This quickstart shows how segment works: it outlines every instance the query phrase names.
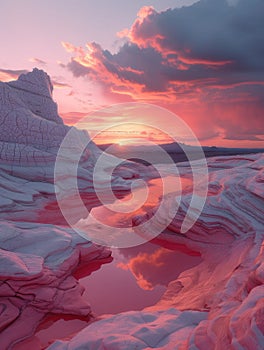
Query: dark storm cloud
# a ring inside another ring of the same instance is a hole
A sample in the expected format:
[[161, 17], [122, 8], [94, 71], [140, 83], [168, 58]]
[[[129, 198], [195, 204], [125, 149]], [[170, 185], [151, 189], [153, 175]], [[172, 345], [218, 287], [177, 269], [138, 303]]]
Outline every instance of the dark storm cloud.
[[72, 72], [75, 77], [78, 77], [87, 75], [90, 71], [88, 68], [79, 63], [72, 59], [67, 65], [67, 68]]
[[[87, 68], [81, 58], [77, 63], [74, 59], [67, 66], [76, 76], [96, 74], [97, 78], [104, 80], [96, 64], [100, 61], [108, 73], [116, 76], [121, 80], [139, 83], [147, 91], [162, 91], [167, 88], [171, 82], [192, 81], [206, 79], [217, 79], [218, 84], [251, 81], [249, 80], [259, 81], [264, 79], [264, 43], [263, 39], [264, 25], [263, 17], [264, 9], [264, 2], [260, 0], [240, 0], [237, 6], [232, 7], [224, 0], [202, 0], [189, 7], [172, 9], [159, 13], [152, 9], [145, 13], [145, 17], [137, 19], [130, 30], [129, 41], [120, 48], [118, 54], [112, 54], [95, 43], [94, 52], [95, 64]], [[141, 74], [131, 71], [127, 68], [142, 72]]]
[[[264, 9], [264, 2], [260, 0], [240, 0], [236, 7], [230, 7], [225, 0], [202, 0], [189, 7], [185, 7], [178, 9], [169, 10], [159, 13], [153, 10], [149, 15], [142, 20], [137, 20], [130, 31], [131, 40], [141, 46], [153, 46], [161, 53], [171, 55], [191, 68], [178, 72], [172, 69], [168, 69], [169, 74], [175, 73], [173, 79], [187, 79], [209, 77], [219, 77], [224, 73], [225, 77], [230, 76], [230, 80], [237, 81], [260, 78], [258, 74], [263, 78], [264, 58], [264, 43], [263, 39], [264, 25], [263, 17]], [[231, 62], [222, 65], [221, 62]]]
[[[184, 110], [183, 105], [191, 102], [196, 108], [196, 115], [198, 119], [199, 108], [203, 112], [210, 109], [208, 127], [215, 132], [220, 128], [224, 130], [226, 138], [256, 140], [263, 134], [264, 125], [263, 112], [264, 84], [264, 42], [263, 38], [264, 28], [264, 0], [243, 0], [231, 2], [237, 6], [230, 6], [231, 0], [201, 0], [191, 6], [167, 10], [159, 13], [150, 7], [144, 7], [139, 13], [137, 18], [130, 29], [126, 31], [127, 42], [120, 47], [117, 53], [104, 50], [96, 43], [88, 44], [88, 53], [81, 48], [74, 48], [71, 44], [67, 44], [68, 51], [73, 52], [73, 56], [67, 67], [76, 76], [88, 76], [93, 80], [100, 83], [104, 89], [105, 93], [123, 96], [128, 96], [133, 99], [143, 99], [156, 102], [168, 101], [175, 104], [179, 111]], [[244, 123], [239, 128], [233, 127], [232, 117], [236, 123]], [[253, 123], [248, 123], [249, 115]]]
[[150, 39], [154, 39], [161, 47], [165, 49], [183, 53], [186, 57], [216, 61], [227, 60], [235, 61], [242, 66], [248, 66], [252, 68], [259, 65], [263, 67], [263, 61], [260, 56], [263, 55], [263, 32], [264, 26], [263, 22], [264, 4], [263, 0], [241, 0], [236, 7], [230, 7], [225, 0], [202, 0], [192, 6], [179, 9], [170, 10], [160, 13], [155, 12], [148, 17], [139, 25], [135, 25], [132, 29], [132, 34], [135, 40], [144, 39], [147, 43]]

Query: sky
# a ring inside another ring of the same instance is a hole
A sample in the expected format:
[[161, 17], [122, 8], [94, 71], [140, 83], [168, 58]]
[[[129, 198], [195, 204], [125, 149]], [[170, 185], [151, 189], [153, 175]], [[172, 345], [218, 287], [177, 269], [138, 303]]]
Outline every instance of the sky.
[[[82, 117], [94, 111], [98, 117], [98, 110], [117, 103], [132, 102], [150, 103], [165, 108], [179, 116], [192, 130], [203, 145], [211, 145], [233, 147], [264, 147], [264, 41], [263, 0], [151, 0], [147, 1], [101, 0], [0, 0], [1, 15], [0, 32], [1, 53], [0, 58], [0, 80], [9, 81], [36, 67], [45, 70], [51, 77], [54, 87], [53, 97], [58, 104], [59, 112], [67, 124], [73, 125]], [[96, 118], [91, 115], [91, 129], [96, 129], [96, 123], [109, 125], [109, 117]]]

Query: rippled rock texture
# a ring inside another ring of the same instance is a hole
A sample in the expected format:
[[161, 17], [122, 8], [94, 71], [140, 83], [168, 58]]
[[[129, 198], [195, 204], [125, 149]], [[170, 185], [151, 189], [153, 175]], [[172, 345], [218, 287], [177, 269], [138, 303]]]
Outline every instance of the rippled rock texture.
[[[185, 214], [188, 200], [191, 193], [186, 192], [179, 211], [167, 230], [160, 235], [159, 240], [168, 243], [184, 244], [191, 249], [200, 252], [203, 260], [199, 265], [182, 273], [177, 280], [170, 283], [166, 292], [158, 304], [139, 312], [128, 312], [106, 318], [84, 329], [70, 341], [56, 341], [48, 350], [105, 349], [187, 349], [251, 349], [263, 349], [264, 339], [264, 253], [263, 246], [264, 224], [264, 155], [255, 155], [213, 158], [208, 161], [210, 180], [208, 197], [202, 214], [192, 229], [185, 234], [180, 233], [181, 223]], [[182, 163], [180, 172], [187, 175], [191, 172], [187, 164]], [[167, 214], [174, 200], [171, 194], [167, 199]], [[134, 219], [136, 224], [148, 218], [151, 212], [145, 217]]]
[[84, 240], [72, 230], [44, 224], [24, 223], [1, 221], [0, 226], [1, 237], [0, 242], [0, 330], [1, 349], [7, 349], [14, 343], [32, 334], [41, 320], [50, 312], [54, 313], [80, 315], [89, 317], [91, 310], [89, 305], [81, 297], [83, 289], [72, 275], [79, 263], [87, 264], [91, 261], [100, 259], [110, 256], [109, 251]]
[[[111, 252], [107, 249], [96, 245], [82, 238], [69, 228], [55, 225], [56, 222], [62, 223], [63, 218], [59, 216], [60, 211], [56, 203], [54, 181], [54, 167], [57, 153], [62, 141], [70, 129], [74, 132], [74, 143], [69, 145], [69, 153], [86, 143], [88, 144], [84, 151], [78, 171], [78, 184], [81, 191], [90, 207], [98, 205], [98, 201], [93, 193], [91, 173], [95, 162], [101, 152], [89, 138], [89, 133], [65, 126], [58, 114], [56, 104], [52, 98], [52, 85], [49, 77], [45, 72], [35, 69], [31, 73], [21, 75], [17, 81], [6, 83], [0, 83], [0, 298], [0, 349], [11, 349], [13, 344], [32, 334], [40, 322], [47, 313], [70, 314], [90, 317], [90, 307], [82, 298], [83, 289], [72, 275], [79, 263], [87, 264], [91, 261], [103, 259], [110, 256]], [[123, 170], [113, 178], [113, 186], [127, 187], [126, 182], [122, 177]], [[65, 165], [71, 166], [71, 160], [65, 158]], [[71, 175], [66, 172], [64, 176], [67, 180]]]
[[[1, 191], [0, 204], [0, 218], [15, 220], [27, 220], [30, 212], [31, 220], [33, 215], [35, 221], [43, 222], [43, 217], [39, 217], [40, 209], [45, 210], [48, 219], [44, 222], [51, 222], [60, 212], [54, 213], [50, 198], [55, 195], [54, 180], [54, 167], [59, 148], [66, 135], [70, 132], [71, 138], [67, 143], [60, 161], [63, 171], [61, 184], [66, 183], [68, 193], [71, 194], [71, 182], [75, 175], [71, 173], [75, 159], [73, 160], [75, 154], [81, 153], [78, 169], [78, 187], [82, 194], [89, 194], [94, 192], [93, 183], [93, 169], [98, 158], [102, 153], [90, 138], [86, 130], [79, 130], [64, 124], [57, 111], [57, 106], [52, 97], [52, 86], [49, 76], [42, 70], [34, 69], [31, 73], [21, 75], [18, 80], [7, 83], [0, 83], [0, 187]], [[139, 176], [140, 169], [145, 167], [138, 165], [124, 167], [120, 166], [118, 171], [112, 176], [112, 188], [119, 190], [126, 190], [130, 188], [129, 179]], [[110, 156], [104, 156], [105, 168], [102, 172], [112, 165], [114, 157]], [[95, 206], [90, 196], [86, 202], [87, 206]], [[105, 185], [103, 177], [99, 185], [103, 189]], [[23, 211], [26, 205], [27, 211]]]
[[[166, 230], [157, 239], [161, 244], [184, 245], [192, 251], [199, 252], [203, 260], [199, 265], [184, 272], [170, 284], [167, 291], [158, 304], [142, 311], [128, 312], [113, 316], [107, 316], [84, 329], [70, 340], [59, 340], [50, 346], [49, 350], [92, 349], [98, 350], [160, 349], [253, 349], [263, 349], [264, 339], [264, 253], [263, 249], [264, 215], [264, 154], [213, 158], [208, 161], [210, 176], [209, 191], [204, 210], [195, 224], [187, 233], [181, 233], [180, 228], [190, 200], [191, 188], [184, 192], [177, 215]], [[55, 199], [54, 178], [54, 166], [57, 153], [62, 141], [71, 128], [63, 124], [51, 95], [52, 87], [49, 77], [42, 71], [36, 70], [21, 76], [16, 82], [0, 83], [0, 294], [0, 349], [11, 349], [13, 344], [31, 335], [39, 323], [48, 312], [90, 316], [90, 307], [81, 297], [83, 290], [72, 274], [81, 261], [87, 262], [108, 257], [109, 251], [83, 239], [72, 230], [62, 225]], [[80, 191], [86, 196], [86, 204], [98, 205], [93, 195], [92, 171], [101, 151], [91, 142], [84, 151], [78, 167], [78, 183]], [[113, 176], [113, 188], [128, 189], [133, 178], [142, 177], [147, 168], [142, 166], [130, 164], [119, 168]], [[174, 194], [168, 194], [163, 212], [156, 216], [156, 225], [169, 215], [176, 200]], [[88, 133], [74, 129], [74, 144], [69, 144], [69, 150], [78, 150], [89, 137]], [[144, 216], [134, 218], [135, 228], [156, 212], [152, 210]], [[179, 167], [180, 173], [187, 177], [192, 175], [188, 164], [182, 163]], [[65, 166], [71, 166], [71, 159], [65, 157]], [[67, 181], [71, 175], [66, 172], [64, 176]]]

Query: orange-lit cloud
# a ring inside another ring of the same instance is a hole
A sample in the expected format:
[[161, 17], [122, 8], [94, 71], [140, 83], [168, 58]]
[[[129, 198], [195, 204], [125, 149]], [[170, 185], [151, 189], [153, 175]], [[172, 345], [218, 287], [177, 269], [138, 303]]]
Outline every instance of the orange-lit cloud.
[[63, 119], [66, 124], [69, 125], [73, 125], [79, 121], [80, 120], [87, 115], [87, 113], [79, 112], [75, 111], [77, 112], [64, 112], [60, 113], [60, 115]]
[[136, 278], [138, 284], [142, 289], [149, 290], [153, 289], [157, 285], [162, 285], [167, 286], [169, 282], [177, 278], [180, 273], [194, 266], [201, 261], [201, 258], [197, 256], [195, 257], [191, 257], [187, 255], [177, 251], [172, 251], [161, 247], [149, 252], [144, 252], [140, 253], [133, 257], [131, 257], [128, 263], [121, 263], [118, 265], [120, 268], [130, 270]]
[[54, 79], [52, 79], [52, 84], [54, 88], [62, 89], [67, 88], [72, 88], [70, 87], [72, 86], [67, 83], [60, 82]]
[[21, 74], [25, 74], [29, 72], [26, 70], [18, 70], [4, 69], [0, 69], [0, 81], [5, 82], [16, 80]]
[[224, 1], [211, 0], [206, 2], [200, 1], [191, 6], [158, 12], [152, 7], [143, 7], [131, 27], [119, 33], [119, 37], [126, 37], [127, 42], [121, 45], [117, 53], [112, 53], [96, 43], [88, 43], [84, 49], [68, 43], [62, 43], [66, 50], [72, 54], [71, 61], [65, 66], [77, 77], [84, 76], [100, 85], [104, 94], [113, 102], [140, 101], [155, 103], [172, 110], [182, 117], [193, 129], [201, 140], [238, 140], [258, 142], [264, 141], [264, 121], [263, 117], [264, 105], [264, 75], [263, 41], [259, 33], [264, 30], [264, 23], [261, 15], [264, 11], [264, 3], [257, 0], [247, 0], [239, 2], [236, 7], [231, 7]]
[[64, 47], [67, 52], [69, 52], [73, 53], [73, 52], [77, 54], [83, 55], [84, 53], [84, 52], [83, 48], [79, 47], [76, 47], [70, 43], [62, 41], [61, 43], [63, 47]]

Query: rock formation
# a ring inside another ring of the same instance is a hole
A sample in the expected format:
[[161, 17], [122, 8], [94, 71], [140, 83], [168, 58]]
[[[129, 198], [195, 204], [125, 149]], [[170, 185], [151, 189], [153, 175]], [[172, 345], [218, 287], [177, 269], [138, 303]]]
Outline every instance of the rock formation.
[[[69, 341], [56, 341], [48, 350], [105, 349], [117, 349], [121, 350], [134, 349], [198, 349], [202, 350], [225, 349], [262, 349], [264, 342], [264, 253], [263, 249], [264, 219], [263, 213], [264, 207], [264, 155], [254, 155], [212, 158], [208, 162], [210, 174], [209, 192], [205, 207], [198, 221], [186, 234], [180, 233], [181, 223], [184, 217], [190, 192], [185, 194], [178, 214], [167, 230], [158, 237], [159, 242], [183, 244], [191, 249], [200, 253], [203, 260], [199, 265], [184, 272], [176, 280], [171, 282], [163, 297], [157, 304], [142, 311], [129, 312], [107, 317], [84, 329]], [[187, 164], [181, 163], [181, 174], [189, 174], [190, 170]], [[166, 216], [173, 201], [170, 195], [167, 199]], [[148, 219], [151, 212], [145, 217], [135, 219], [135, 225]]]
[[[54, 181], [54, 167], [57, 153], [63, 139], [69, 130], [74, 129], [75, 141], [68, 147], [77, 148], [81, 139], [87, 143], [78, 171], [78, 184], [81, 191], [90, 207], [99, 204], [92, 192], [92, 171], [95, 161], [101, 152], [89, 138], [89, 133], [65, 126], [58, 114], [56, 104], [52, 98], [52, 85], [49, 77], [45, 72], [35, 69], [31, 73], [21, 75], [17, 81], [6, 83], [0, 83], [0, 247], [0, 349], [8, 349], [15, 343], [33, 333], [38, 324], [48, 312], [90, 316], [90, 307], [81, 297], [83, 289], [72, 275], [78, 264], [109, 257], [111, 252], [104, 247], [100, 247], [82, 238], [70, 228], [54, 226], [55, 222], [62, 222], [63, 218], [59, 217], [60, 210], [56, 204]], [[113, 186], [126, 188], [129, 184], [122, 178], [122, 171], [113, 178]], [[126, 170], [133, 175], [133, 170]], [[66, 173], [65, 178], [71, 175]]]
[[[200, 253], [203, 260], [199, 265], [183, 272], [170, 286], [158, 304], [141, 311], [127, 312], [113, 316], [108, 316], [88, 326], [70, 340], [59, 340], [50, 345], [49, 350], [106, 349], [130, 350], [135, 349], [240, 349], [263, 349], [264, 339], [264, 253], [263, 249], [264, 219], [264, 154], [211, 158], [208, 162], [210, 175], [209, 192], [204, 209], [195, 225], [187, 233], [181, 233], [180, 229], [191, 195], [191, 189], [184, 191], [177, 215], [156, 241], [162, 244], [183, 244], [192, 250]], [[69, 129], [74, 131], [74, 142], [69, 145], [69, 151], [83, 146], [84, 140], [88, 145], [83, 152], [78, 169], [78, 186], [88, 205], [93, 206], [98, 204], [93, 192], [92, 170], [101, 152], [89, 138], [89, 133], [65, 126], [57, 112], [57, 107], [52, 98], [52, 85], [46, 73], [35, 69], [32, 73], [22, 75], [16, 82], [0, 83], [0, 316], [0, 349], [11, 349], [15, 343], [33, 334], [36, 327], [47, 313], [68, 313], [90, 317], [90, 307], [81, 297], [83, 289], [72, 274], [80, 262], [88, 263], [94, 260], [109, 257], [110, 251], [85, 240], [64, 225], [55, 225], [62, 223], [56, 202], [54, 184], [54, 165], [59, 148]], [[119, 167], [112, 177], [112, 187], [118, 189], [129, 189], [133, 178], [146, 176], [146, 167], [130, 163]], [[164, 211], [156, 215], [156, 224], [169, 214], [176, 197], [171, 193], [167, 196]], [[188, 164], [182, 162], [178, 167], [182, 176], [191, 177], [191, 171]], [[155, 208], [144, 216], [134, 218], [135, 228], [156, 212]], [[66, 156], [63, 160], [68, 167], [72, 160]], [[63, 176], [67, 181], [72, 174], [66, 172]], [[112, 162], [105, 161], [105, 169]]]

